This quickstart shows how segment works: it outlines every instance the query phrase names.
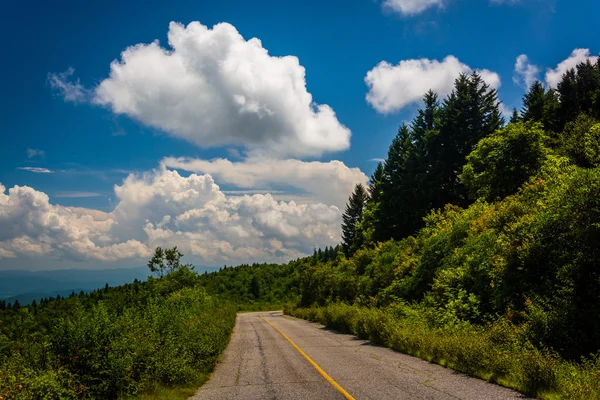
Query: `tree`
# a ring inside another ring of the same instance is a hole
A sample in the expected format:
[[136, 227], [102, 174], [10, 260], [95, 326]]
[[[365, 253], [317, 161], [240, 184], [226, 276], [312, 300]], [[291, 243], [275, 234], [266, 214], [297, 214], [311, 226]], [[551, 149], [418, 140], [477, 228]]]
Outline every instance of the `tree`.
[[416, 175], [413, 165], [416, 155], [414, 138], [408, 125], [403, 124], [399, 129], [388, 150], [388, 155], [383, 168], [381, 203], [376, 218], [380, 221], [380, 225], [376, 232], [376, 239], [382, 242], [391, 238], [398, 239], [412, 233], [412, 224], [410, 223], [412, 214], [411, 206], [414, 202], [416, 192], [414, 187]]
[[559, 151], [561, 154], [568, 157], [580, 167], [588, 168], [600, 166], [600, 121], [597, 120], [585, 114], [581, 114], [573, 121], [567, 123], [562, 134]]
[[467, 162], [460, 177], [468, 189], [472, 199], [482, 198], [490, 202], [499, 200], [515, 192], [531, 177], [539, 172], [548, 155], [548, 150], [544, 145], [545, 136], [540, 123], [530, 122], [511, 124], [479, 142], [476, 148], [467, 158]]
[[523, 108], [521, 114], [523, 121], [531, 121], [542, 122], [544, 118], [544, 108], [546, 97], [546, 91], [542, 83], [537, 79], [531, 86], [523, 98]]
[[512, 109], [514, 110], [513, 111], [511, 116], [510, 123], [516, 123], [520, 121], [521, 119], [518, 111], [516, 107]]
[[151, 271], [151, 272], [155, 274], [159, 277], [163, 277], [165, 272], [164, 258], [165, 256], [163, 249], [161, 247], [157, 247], [154, 254], [152, 258], [147, 265]]
[[497, 91], [489, 86], [477, 72], [470, 75], [462, 74], [456, 79], [454, 89], [445, 100], [442, 107], [441, 113], [439, 134], [432, 138], [430, 157], [431, 166], [429, 187], [431, 191], [429, 195], [430, 208], [436, 209], [441, 208], [448, 204], [452, 204], [464, 207], [470, 205], [470, 200], [463, 186], [459, 176], [466, 161], [466, 156], [471, 153], [480, 140], [490, 135], [504, 125], [504, 120], [501, 116]]
[[569, 122], [576, 119], [580, 112], [577, 90], [577, 77], [574, 69], [571, 69], [564, 74], [561, 81], [559, 83], [557, 88], [560, 98], [559, 118], [560, 130]]
[[521, 112], [522, 120], [526, 122], [530, 121], [541, 122], [546, 131], [556, 131], [559, 129], [558, 122], [558, 110], [560, 106], [557, 93], [553, 90], [546, 91], [543, 85], [540, 81], [536, 80], [524, 96], [523, 101], [524, 106]]
[[342, 236], [344, 252], [348, 256], [354, 253], [354, 251], [362, 246], [362, 241], [359, 234], [357, 236], [357, 226], [362, 220], [363, 214], [368, 196], [367, 192], [362, 184], [358, 183], [355, 187], [354, 190], [349, 199], [344, 213], [342, 216]]
[[251, 281], [249, 291], [254, 297], [254, 299], [259, 299], [261, 294], [260, 282], [256, 275], [254, 275]]
[[178, 251], [177, 246], [165, 250], [165, 257], [168, 273], [174, 272], [182, 267], [189, 267], [192, 265], [187, 264], [183, 266], [180, 262], [183, 255], [182, 253]]

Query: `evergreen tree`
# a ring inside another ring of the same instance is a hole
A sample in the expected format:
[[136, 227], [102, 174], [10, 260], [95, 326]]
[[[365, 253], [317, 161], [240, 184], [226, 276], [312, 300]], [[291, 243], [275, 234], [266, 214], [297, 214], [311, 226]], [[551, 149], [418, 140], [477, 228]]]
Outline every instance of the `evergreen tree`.
[[527, 93], [524, 95], [523, 102], [524, 107], [521, 113], [522, 119], [525, 122], [533, 121], [542, 123], [546, 131], [553, 131], [555, 132], [559, 130], [558, 121], [559, 107], [558, 94], [553, 90], [546, 91], [541, 82], [536, 80]]
[[376, 218], [382, 223], [376, 234], [377, 241], [384, 241], [392, 238], [399, 239], [413, 233], [414, 229], [412, 204], [413, 206], [417, 195], [416, 184], [417, 172], [415, 167], [416, 151], [414, 137], [409, 127], [403, 124], [399, 129], [398, 133], [389, 148], [388, 155], [384, 165], [382, 187], [381, 202]]
[[571, 69], [564, 74], [561, 81], [559, 82], [557, 90], [560, 97], [559, 124], [560, 130], [570, 121], [574, 121], [580, 112], [577, 91], [577, 80], [575, 70]]
[[542, 83], [537, 79], [531, 86], [528, 91], [524, 96], [523, 101], [523, 108], [521, 115], [524, 122], [532, 121], [537, 122], [542, 122], [544, 118], [544, 112], [546, 97], [546, 91]]
[[368, 197], [367, 192], [362, 184], [358, 183], [356, 186], [348, 201], [344, 214], [342, 216], [342, 234], [343, 246], [345, 254], [349, 256], [363, 245], [360, 235], [357, 235], [357, 226], [362, 221], [363, 215]]
[[521, 119], [518, 111], [516, 107], [514, 109], [513, 107], [513, 112], [511, 116], [510, 123], [516, 123], [520, 121]]
[[455, 88], [444, 101], [441, 113], [441, 123], [439, 134], [434, 138], [431, 151], [432, 169], [430, 208], [440, 208], [447, 204], [466, 206], [470, 203], [466, 192], [458, 176], [466, 162], [465, 158], [475, 147], [479, 140], [490, 135], [504, 125], [504, 120], [501, 115], [499, 105], [497, 91], [484, 82], [480, 75], [475, 72], [471, 75], [461, 74], [455, 82]]
[[381, 199], [382, 191], [382, 187], [384, 172], [383, 163], [379, 162], [375, 170], [371, 176], [368, 189], [369, 193], [369, 201], [378, 203]]
[[249, 291], [254, 297], [254, 299], [259, 299], [261, 295], [261, 291], [260, 284], [259, 280], [256, 275], [254, 275], [251, 281]]
[[595, 64], [594, 66], [589, 59], [582, 63], [576, 66], [576, 86], [579, 112], [593, 115], [595, 95], [600, 87], [600, 77], [597, 72]]

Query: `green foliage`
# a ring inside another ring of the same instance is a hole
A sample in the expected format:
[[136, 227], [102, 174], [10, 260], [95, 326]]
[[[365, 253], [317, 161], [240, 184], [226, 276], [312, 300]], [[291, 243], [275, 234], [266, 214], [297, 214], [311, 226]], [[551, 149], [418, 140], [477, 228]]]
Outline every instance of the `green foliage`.
[[562, 140], [559, 152], [573, 160], [577, 165], [587, 168], [600, 166], [600, 122], [597, 120], [585, 114], [581, 114], [573, 121], [566, 124], [564, 131], [562, 135]]
[[545, 136], [541, 125], [532, 123], [514, 123], [481, 140], [475, 149], [467, 158], [467, 163], [463, 168], [463, 172], [460, 178], [468, 189], [473, 199], [483, 198], [487, 201], [497, 201], [515, 192], [527, 181], [533, 176], [537, 176], [548, 155], [548, 149], [544, 146]]
[[33, 310], [32, 306], [0, 313], [0, 397], [7, 399], [34, 399], [93, 398], [114, 399], [136, 396], [159, 385], [183, 385], [197, 382], [199, 376], [208, 374], [228, 342], [235, 320], [235, 307], [211, 298], [199, 284], [201, 278], [187, 267], [180, 267], [162, 278], [92, 292], [88, 295], [71, 296], [67, 299], [44, 301]]

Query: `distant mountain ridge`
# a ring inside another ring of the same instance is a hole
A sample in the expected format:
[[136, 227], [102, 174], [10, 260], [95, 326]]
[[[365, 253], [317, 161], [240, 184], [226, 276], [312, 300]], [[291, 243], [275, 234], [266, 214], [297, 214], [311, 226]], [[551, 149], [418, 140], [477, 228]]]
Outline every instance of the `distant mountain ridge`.
[[134, 268], [127, 268], [96, 270], [75, 269], [34, 271], [12, 270], [0, 271], [0, 298], [10, 302], [17, 300], [23, 305], [30, 304], [34, 299], [38, 300], [44, 297], [68, 296], [74, 290], [77, 294], [82, 290], [86, 292], [103, 287], [107, 284], [114, 286], [132, 282], [136, 279], [141, 280], [146, 280], [150, 273], [147, 267], [136, 267]]

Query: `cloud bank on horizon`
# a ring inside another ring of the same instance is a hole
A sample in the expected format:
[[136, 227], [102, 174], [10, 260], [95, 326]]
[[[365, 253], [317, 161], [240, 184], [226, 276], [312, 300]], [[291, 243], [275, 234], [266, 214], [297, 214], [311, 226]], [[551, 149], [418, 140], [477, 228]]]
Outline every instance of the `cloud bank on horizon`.
[[16, 186], [8, 190], [0, 184], [0, 259], [31, 259], [46, 257], [57, 260], [114, 262], [119, 261], [136, 261], [147, 259], [155, 246], [178, 246], [190, 258], [206, 265], [260, 261], [285, 261], [309, 253], [315, 245], [336, 245], [340, 236], [340, 211], [337, 206], [320, 203], [298, 204], [293, 201], [277, 201], [270, 193], [227, 197], [209, 174], [182, 176], [176, 171], [161, 167], [140, 175], [131, 174], [119, 185], [114, 188], [117, 203], [113, 211], [109, 212], [51, 204], [46, 194], [26, 186]]

